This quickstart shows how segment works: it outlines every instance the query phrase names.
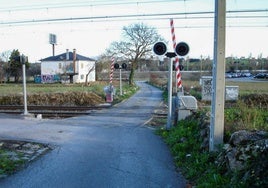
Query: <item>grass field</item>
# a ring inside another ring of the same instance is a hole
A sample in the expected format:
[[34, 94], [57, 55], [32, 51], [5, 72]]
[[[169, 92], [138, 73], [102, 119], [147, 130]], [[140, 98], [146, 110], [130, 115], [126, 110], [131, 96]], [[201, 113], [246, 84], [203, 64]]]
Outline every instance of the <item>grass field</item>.
[[[72, 92], [72, 91], [79, 92], [94, 92], [99, 94], [103, 94], [103, 87], [109, 84], [107, 83], [109, 82], [104, 82], [96, 81], [98, 82], [93, 82], [88, 86], [86, 86], [82, 84], [58, 84], [60, 83], [54, 84], [27, 84], [27, 94], [42, 93], [51, 93]], [[233, 86], [239, 86], [239, 95], [257, 93], [259, 94], [262, 93], [268, 93], [268, 81], [258, 82], [242, 82], [226, 81], [226, 85]], [[22, 94], [23, 90], [23, 87], [21, 83], [19, 84], [0, 84], [0, 95], [2, 96], [18, 94]], [[183, 80], [183, 85], [185, 88], [196, 87], [201, 87], [198, 81]], [[117, 87], [119, 86], [119, 82], [113, 82], [114, 86]], [[128, 83], [124, 82], [122, 83], [125, 85]]]
[[227, 80], [226, 85], [239, 86], [239, 89], [240, 95], [247, 94], [257, 93], [259, 94], [264, 93], [268, 93], [268, 81], [254, 82], [240, 82], [228, 81]]
[[[27, 94], [46, 93], [54, 93], [75, 92], [93, 92], [100, 95], [104, 95], [104, 90], [102, 89], [110, 83], [106, 82], [96, 81], [98, 82], [93, 82], [86, 86], [83, 84], [62, 84], [58, 83], [52, 84], [35, 84], [33, 83], [27, 84]], [[0, 96], [15, 95], [19, 94], [20, 95], [24, 94], [23, 93], [23, 86], [21, 83], [17, 84], [0, 84]], [[119, 83], [117, 82], [113, 82], [114, 87], [119, 87]], [[123, 86], [124, 85], [128, 84], [123, 82]]]
[[[27, 84], [27, 101], [29, 105], [79, 105], [94, 105], [105, 102], [106, 94], [104, 90], [109, 84], [108, 82], [104, 82], [96, 81], [98, 82], [93, 82], [86, 86], [83, 84], [35, 84], [31, 83]], [[0, 105], [23, 105], [23, 88], [22, 84], [0, 84]], [[114, 80], [113, 85], [115, 89], [113, 104], [117, 103], [129, 97], [135, 93], [138, 88], [131, 86], [126, 82], [122, 82], [122, 95], [120, 95], [119, 82]]]
[[[239, 86], [239, 93], [240, 95], [249, 94], [257, 93], [259, 94], [264, 93], [268, 93], [268, 81], [256, 82], [244, 82], [230, 81], [226, 81], [226, 85], [229, 86]], [[201, 87], [198, 81], [183, 80], [183, 85], [186, 87]]]

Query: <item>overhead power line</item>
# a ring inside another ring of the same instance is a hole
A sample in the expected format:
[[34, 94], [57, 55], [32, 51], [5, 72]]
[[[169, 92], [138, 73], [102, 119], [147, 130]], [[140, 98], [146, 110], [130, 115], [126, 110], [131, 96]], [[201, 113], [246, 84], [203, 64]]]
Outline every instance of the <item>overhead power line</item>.
[[[0, 26], [10, 26], [14, 25], [33, 24], [51, 23], [55, 23], [81, 21], [103, 21], [105, 22], [113, 20], [114, 21], [123, 21], [129, 19], [138, 19], [142, 18], [143, 20], [162, 19], [166, 19], [172, 17], [176, 19], [209, 19], [213, 18], [214, 11], [206, 11], [202, 12], [198, 12], [172, 13], [168, 13], [146, 14], [137, 14], [121, 15], [99, 16], [91, 16], [63, 18], [41, 19], [24, 20], [12, 21], [4, 22], [0, 22]], [[259, 13], [268, 12], [268, 9], [259, 9], [257, 10], [239, 10], [227, 11], [227, 14], [232, 14], [230, 15], [226, 17], [229, 18], [267, 18], [267, 15], [240, 15], [234, 16], [233, 14], [244, 13]], [[208, 15], [206, 16], [201, 16], [203, 15]]]
[[166, 3], [182, 1], [189, 1], [187, 0], [151, 0], [143, 1], [145, 0], [135, 1], [116, 0], [110, 1], [112, 0], [99, 0], [97, 1], [81, 1], [60, 3], [38, 4], [34, 4], [22, 6], [16, 6], [0, 8], [0, 12], [8, 12], [19, 11], [32, 10], [51, 9], [58, 9], [72, 7], [91, 7], [106, 6], [110, 6], [131, 5], [136, 5], [149, 4], [162, 3]]

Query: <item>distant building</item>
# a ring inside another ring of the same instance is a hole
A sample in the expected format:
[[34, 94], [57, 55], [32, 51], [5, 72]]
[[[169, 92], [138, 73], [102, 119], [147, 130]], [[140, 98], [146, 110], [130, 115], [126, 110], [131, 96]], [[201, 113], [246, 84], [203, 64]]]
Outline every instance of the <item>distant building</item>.
[[[81, 55], [77, 54], [75, 48], [72, 53], [67, 50], [66, 52], [56, 56], [52, 56], [45, 58], [41, 60], [41, 82], [44, 83], [63, 82], [78, 83], [82, 83], [86, 82], [86, 77], [87, 77], [87, 81], [95, 81], [95, 60]], [[88, 77], [86, 75], [89, 73]]]

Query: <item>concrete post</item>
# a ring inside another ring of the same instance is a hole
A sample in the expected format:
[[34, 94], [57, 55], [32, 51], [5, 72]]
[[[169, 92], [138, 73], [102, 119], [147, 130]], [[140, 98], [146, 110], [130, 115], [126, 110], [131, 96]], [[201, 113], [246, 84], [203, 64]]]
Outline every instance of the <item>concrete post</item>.
[[226, 10], [226, 0], [215, 0], [215, 13], [214, 36], [214, 54], [213, 69], [212, 92], [212, 106], [210, 126], [210, 137], [209, 150], [212, 151], [216, 149], [215, 146], [223, 143], [224, 123], [224, 113], [225, 91], [225, 32]]
[[[26, 70], [25, 59], [23, 63], [22, 61], [23, 78], [23, 88], [24, 102], [24, 115], [28, 115], [27, 104], [27, 98], [26, 83]], [[25, 58], [24, 56], [23, 58]]]

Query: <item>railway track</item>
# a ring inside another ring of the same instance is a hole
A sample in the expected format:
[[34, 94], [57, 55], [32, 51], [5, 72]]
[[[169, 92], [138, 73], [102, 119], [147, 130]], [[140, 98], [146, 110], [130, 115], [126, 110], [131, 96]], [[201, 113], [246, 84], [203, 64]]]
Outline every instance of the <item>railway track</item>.
[[[44, 106], [30, 105], [28, 106], [27, 107], [27, 111], [31, 114], [35, 116], [39, 115], [40, 113], [42, 116], [42, 118], [65, 118], [83, 115], [88, 115], [92, 113], [94, 111], [99, 110], [110, 107], [110, 105], [89, 106]], [[23, 114], [24, 112], [24, 106], [22, 105], [0, 105], [0, 113], [13, 114]]]

